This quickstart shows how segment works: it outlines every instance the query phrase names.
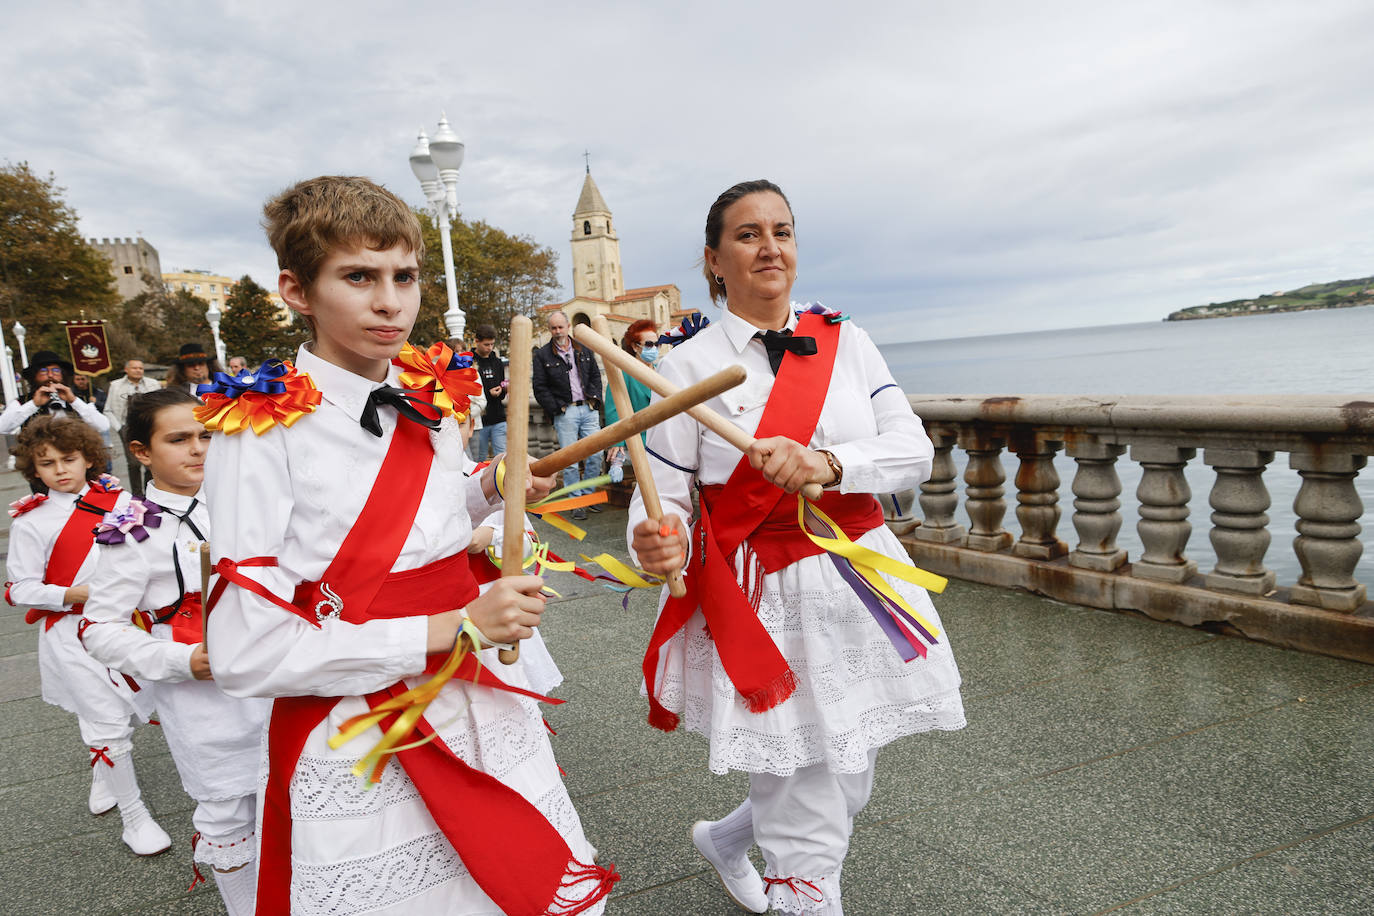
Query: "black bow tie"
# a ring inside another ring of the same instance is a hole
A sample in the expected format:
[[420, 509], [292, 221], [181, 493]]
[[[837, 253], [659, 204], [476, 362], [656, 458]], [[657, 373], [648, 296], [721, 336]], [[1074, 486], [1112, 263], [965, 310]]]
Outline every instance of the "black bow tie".
[[[371, 391], [365, 404], [360, 419], [360, 426], [375, 436], [382, 437], [382, 430], [378, 414], [378, 405], [386, 405], [395, 408], [399, 415], [430, 429], [436, 429], [440, 426], [441, 418], [436, 408], [429, 402], [404, 392], [396, 387], [384, 385]], [[431, 416], [421, 410], [420, 406], [436, 414]]]
[[771, 330], [757, 332], [755, 337], [763, 342], [768, 354], [770, 368], [776, 377], [778, 370], [785, 352], [791, 352], [801, 356], [811, 356], [817, 353], [817, 347], [814, 337], [793, 337], [793, 331], [786, 329], [781, 331]]

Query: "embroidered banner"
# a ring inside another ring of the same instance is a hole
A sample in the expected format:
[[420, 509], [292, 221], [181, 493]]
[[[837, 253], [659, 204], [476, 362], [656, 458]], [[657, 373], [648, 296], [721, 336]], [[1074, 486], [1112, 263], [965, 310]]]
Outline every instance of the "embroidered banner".
[[68, 339], [72, 361], [75, 372], [90, 376], [98, 376], [109, 372], [112, 366], [105, 328], [106, 321], [101, 320], [63, 321]]

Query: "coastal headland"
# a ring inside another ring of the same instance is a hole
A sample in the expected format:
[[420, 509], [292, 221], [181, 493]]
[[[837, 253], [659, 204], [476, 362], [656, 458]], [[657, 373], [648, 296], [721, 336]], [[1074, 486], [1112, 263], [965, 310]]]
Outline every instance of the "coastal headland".
[[1180, 321], [1321, 309], [1344, 308], [1374, 305], [1374, 277], [1361, 278], [1308, 285], [1292, 291], [1280, 291], [1251, 298], [1191, 307], [1170, 313], [1164, 321]]

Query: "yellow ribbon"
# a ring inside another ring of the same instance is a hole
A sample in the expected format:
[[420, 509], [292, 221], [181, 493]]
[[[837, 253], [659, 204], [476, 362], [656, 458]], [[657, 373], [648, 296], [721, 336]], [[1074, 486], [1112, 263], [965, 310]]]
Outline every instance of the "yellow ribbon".
[[586, 561], [600, 566], [624, 584], [636, 588], [660, 588], [666, 579], [642, 570], [633, 568], [608, 553], [604, 553], [592, 558], [584, 554], [579, 555]]
[[216, 393], [205, 394], [203, 404], [193, 408], [193, 414], [207, 429], [233, 435], [250, 428], [260, 436], [277, 423], [288, 428], [302, 417], [314, 411], [322, 401], [322, 395], [308, 375], [301, 375], [288, 363], [289, 372], [276, 380], [287, 386], [284, 392], [277, 394], [248, 391], [235, 398]]
[[[826, 552], [847, 559], [864, 581], [899, 607], [913, 618], [934, 637], [938, 637], [939, 631], [905, 601], [878, 573], [884, 573], [939, 594], [947, 585], [947, 579], [877, 552], [852, 541], [837, 524], [824, 513], [817, 505], [798, 497], [798, 524], [810, 540]], [[806, 524], [805, 513], [809, 510], [821, 522], [836, 532], [836, 537], [825, 537], [813, 533]]]

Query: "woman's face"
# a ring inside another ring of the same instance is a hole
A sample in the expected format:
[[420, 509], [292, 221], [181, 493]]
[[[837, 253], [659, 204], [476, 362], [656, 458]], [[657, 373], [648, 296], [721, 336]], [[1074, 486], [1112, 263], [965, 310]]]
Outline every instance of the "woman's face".
[[705, 258], [712, 272], [723, 279], [730, 305], [747, 305], [754, 303], [788, 302], [796, 273], [796, 247], [790, 210], [782, 197], [771, 190], [749, 194], [730, 205], [724, 212], [719, 248], [705, 248]]
[[175, 494], [192, 496], [200, 489], [204, 476], [204, 462], [212, 434], [194, 417], [192, 404], [184, 403], [166, 407], [158, 411], [155, 417], [149, 443], [132, 442], [129, 449], [141, 463], [150, 469], [153, 481], [158, 488]]
[[644, 331], [639, 334], [636, 343], [636, 351], [642, 360], [652, 365], [656, 361], [658, 353], [658, 335], [652, 331]]

